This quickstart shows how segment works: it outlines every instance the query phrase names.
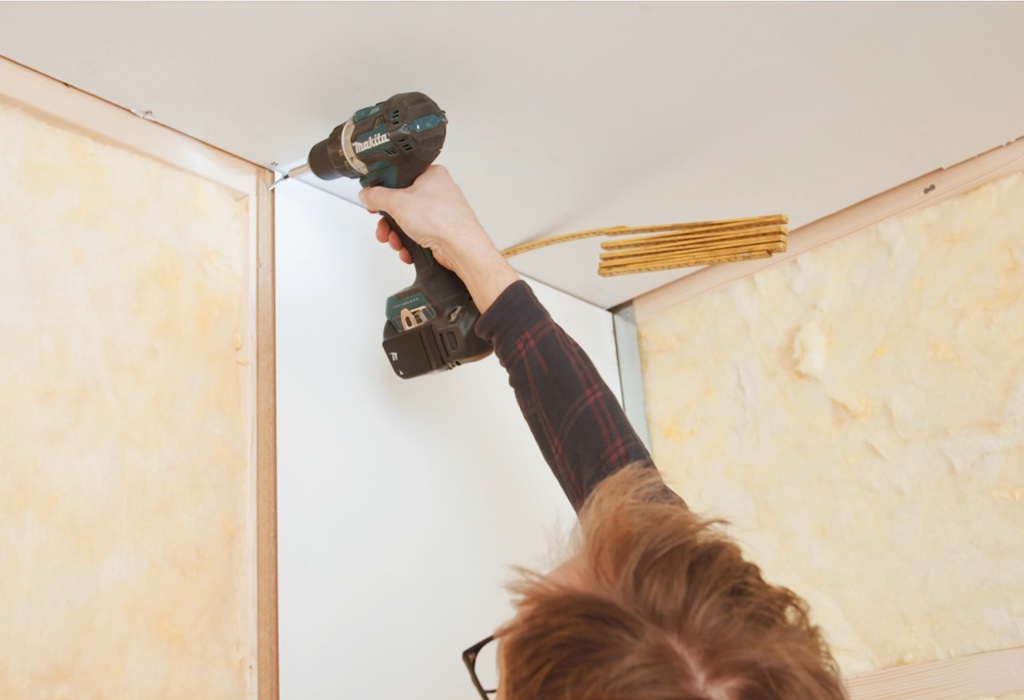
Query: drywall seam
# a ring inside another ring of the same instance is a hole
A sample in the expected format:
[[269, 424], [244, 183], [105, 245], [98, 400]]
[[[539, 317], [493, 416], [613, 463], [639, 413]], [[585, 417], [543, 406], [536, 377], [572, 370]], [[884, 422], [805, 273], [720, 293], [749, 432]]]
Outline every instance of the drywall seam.
[[1024, 136], [1015, 141], [948, 168], [935, 171], [790, 232], [787, 252], [765, 259], [710, 266], [635, 299], [634, 305], [638, 322], [701, 294], [793, 258], [800, 254], [876, 224], [883, 220], [966, 193], [984, 183], [1024, 169]]

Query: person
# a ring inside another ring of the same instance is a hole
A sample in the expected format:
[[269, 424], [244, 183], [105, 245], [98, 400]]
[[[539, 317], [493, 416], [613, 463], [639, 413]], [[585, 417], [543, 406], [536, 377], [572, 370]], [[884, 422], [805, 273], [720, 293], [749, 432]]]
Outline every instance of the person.
[[[647, 451], [583, 350], [559, 327], [491, 241], [447, 169], [433, 165], [407, 189], [367, 188], [359, 196], [370, 212], [388, 212], [412, 240], [431, 250], [437, 262], [459, 274], [481, 312], [476, 332], [492, 343], [540, 449], [580, 518], [570, 558], [546, 575], [526, 571], [512, 588], [517, 597], [514, 618], [465, 654], [475, 686], [485, 700], [495, 691], [497, 700], [833, 699], [846, 697], [836, 664], [802, 600], [788, 589], [768, 584], [715, 522], [699, 518], [666, 486]], [[499, 671], [497, 691], [480, 685], [473, 668], [474, 655], [489, 641], [496, 640]], [[390, 245], [407, 264], [412, 258], [383, 218], [377, 225], [376, 239]]]

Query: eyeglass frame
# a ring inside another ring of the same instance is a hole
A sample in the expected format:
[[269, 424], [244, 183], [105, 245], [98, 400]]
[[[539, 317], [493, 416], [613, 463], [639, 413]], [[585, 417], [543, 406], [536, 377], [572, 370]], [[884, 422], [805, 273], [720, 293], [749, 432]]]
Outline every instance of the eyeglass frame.
[[473, 684], [481, 696], [482, 700], [493, 700], [492, 695], [497, 693], [497, 688], [489, 690], [484, 688], [477, 675], [475, 669], [476, 662], [480, 651], [488, 644], [495, 640], [495, 636], [491, 635], [465, 650], [462, 654], [463, 661], [468, 670]]

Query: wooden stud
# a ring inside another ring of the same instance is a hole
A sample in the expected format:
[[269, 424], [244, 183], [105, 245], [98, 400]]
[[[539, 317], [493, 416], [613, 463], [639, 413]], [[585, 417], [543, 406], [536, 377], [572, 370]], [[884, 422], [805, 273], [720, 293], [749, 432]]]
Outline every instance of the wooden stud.
[[274, 193], [269, 190], [275, 175], [267, 170], [261, 170], [258, 178], [256, 199], [257, 213], [257, 290], [256, 313], [257, 355], [256, 361], [257, 391], [257, 484], [256, 488], [257, 506], [257, 646], [258, 700], [279, 700], [279, 684], [277, 534], [276, 431], [276, 344], [274, 248]]

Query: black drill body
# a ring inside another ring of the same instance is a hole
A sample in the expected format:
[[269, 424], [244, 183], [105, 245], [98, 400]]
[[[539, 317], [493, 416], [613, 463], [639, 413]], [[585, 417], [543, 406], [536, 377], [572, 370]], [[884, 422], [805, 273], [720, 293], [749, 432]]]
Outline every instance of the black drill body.
[[[474, 328], [480, 315], [465, 286], [455, 273], [441, 266], [429, 252], [410, 239], [389, 215], [382, 213], [410, 253], [416, 270], [414, 283], [387, 299], [383, 347], [397, 376], [408, 378], [452, 368], [466, 362], [482, 359], [492, 352], [491, 345], [476, 335]], [[358, 178], [363, 186], [408, 187], [436, 158], [444, 143], [447, 119], [435, 102], [425, 95], [413, 92], [398, 94], [386, 101], [357, 111], [350, 120], [336, 127], [327, 139], [313, 146], [309, 155], [310, 170], [320, 178], [327, 180], [343, 177]]]

